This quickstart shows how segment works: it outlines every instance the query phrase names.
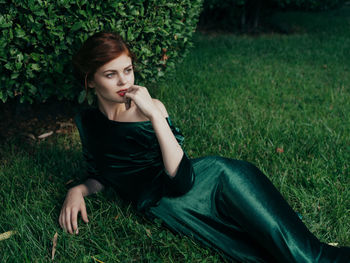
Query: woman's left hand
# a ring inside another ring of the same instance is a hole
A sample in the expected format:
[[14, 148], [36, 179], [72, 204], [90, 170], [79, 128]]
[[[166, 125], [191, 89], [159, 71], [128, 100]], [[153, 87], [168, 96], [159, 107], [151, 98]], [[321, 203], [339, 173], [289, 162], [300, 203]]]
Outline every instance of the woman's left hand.
[[131, 99], [135, 104], [142, 114], [144, 114], [147, 118], [151, 120], [156, 114], [161, 114], [158, 108], [154, 103], [147, 89], [147, 88], [140, 86], [136, 85], [132, 85], [125, 94], [125, 98], [127, 99]]

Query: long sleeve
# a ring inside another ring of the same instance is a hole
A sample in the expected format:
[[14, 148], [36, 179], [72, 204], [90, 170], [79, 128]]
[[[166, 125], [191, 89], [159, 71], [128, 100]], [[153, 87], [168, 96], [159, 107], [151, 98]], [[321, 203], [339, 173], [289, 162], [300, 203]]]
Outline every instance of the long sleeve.
[[192, 187], [194, 183], [195, 177], [195, 176], [191, 162], [186, 153], [184, 151], [184, 154], [180, 162], [177, 173], [174, 177], [169, 177], [171, 176], [167, 175], [165, 180], [165, 184], [166, 190], [165, 188], [166, 195], [173, 196], [179, 196], [184, 194], [188, 192]]
[[96, 163], [93, 156], [91, 154], [87, 149], [83, 143], [82, 150], [85, 163], [85, 167], [86, 175], [83, 180], [92, 179], [99, 181], [103, 186], [108, 185], [108, 183], [100, 175], [97, 170]]
[[75, 120], [79, 133], [82, 145], [82, 152], [84, 160], [85, 167], [85, 172], [83, 178], [82, 176], [82, 181], [84, 181], [88, 179], [92, 179], [96, 180], [102, 184], [103, 186], [108, 185], [106, 181], [102, 178], [98, 172], [95, 159], [88, 149], [87, 144], [87, 135], [84, 129], [82, 122], [82, 116], [79, 114], [75, 116]]
[[[189, 191], [193, 185], [195, 176], [193, 172], [192, 163], [185, 152], [180, 162], [175, 177], [170, 177], [167, 173], [163, 163], [159, 144], [151, 122], [150, 121], [140, 122], [120, 122], [112, 121], [107, 118], [97, 109], [90, 109], [84, 111], [76, 116], [75, 119], [79, 132], [82, 145], [83, 154], [85, 161], [86, 175], [84, 179], [90, 178], [96, 180], [105, 186], [110, 186], [114, 188], [123, 199], [133, 202], [141, 210], [153, 205], [163, 196], [179, 196]], [[179, 129], [172, 125], [170, 119], [167, 118], [169, 126], [180, 145], [182, 145], [184, 138]]]

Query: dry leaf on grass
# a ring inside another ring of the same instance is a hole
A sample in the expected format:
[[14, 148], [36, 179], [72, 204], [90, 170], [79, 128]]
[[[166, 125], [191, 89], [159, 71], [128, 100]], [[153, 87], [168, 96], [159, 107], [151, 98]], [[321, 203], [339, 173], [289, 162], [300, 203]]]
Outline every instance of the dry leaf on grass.
[[28, 138], [33, 139], [31, 140], [36, 140], [35, 136], [31, 133], [24, 133], [22, 134]]
[[284, 149], [282, 148], [276, 148], [276, 152], [279, 153], [283, 153], [284, 151]]
[[51, 132], [44, 133], [38, 136], [39, 139], [43, 139], [52, 135], [53, 133], [53, 131], [49, 131]]
[[338, 246], [338, 243], [328, 243], [328, 245], [334, 246]]
[[74, 123], [66, 122], [55, 122], [60, 125], [60, 128], [71, 127], [75, 126], [72, 124]]
[[146, 233], [148, 237], [151, 237], [152, 235], [150, 229], [146, 229]]
[[52, 243], [53, 241], [52, 250], [52, 260], [53, 260], [55, 255], [57, 243], [58, 233], [56, 232], [53, 238]]
[[63, 134], [61, 133], [66, 134], [67, 132], [67, 131], [62, 129], [59, 129], [55, 131], [57, 134]]
[[90, 257], [99, 263], [104, 263], [104, 262], [98, 259], [93, 256]]
[[14, 231], [8, 231], [1, 234], [0, 235], [0, 241], [1, 241], [5, 240], [9, 238], [13, 235], [16, 234], [16, 231], [12, 230]]
[[71, 179], [69, 180], [65, 183], [67, 185], [73, 182], [75, 180]]

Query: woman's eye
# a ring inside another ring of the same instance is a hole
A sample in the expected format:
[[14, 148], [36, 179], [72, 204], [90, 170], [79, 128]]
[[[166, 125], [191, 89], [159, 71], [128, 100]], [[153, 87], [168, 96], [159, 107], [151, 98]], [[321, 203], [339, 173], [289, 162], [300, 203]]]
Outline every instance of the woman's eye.
[[113, 74], [114, 73], [109, 73], [111, 74], [107, 74], [106, 77], [108, 78], [112, 78]]
[[132, 68], [130, 68], [126, 70], [126, 73], [130, 73], [132, 70]]

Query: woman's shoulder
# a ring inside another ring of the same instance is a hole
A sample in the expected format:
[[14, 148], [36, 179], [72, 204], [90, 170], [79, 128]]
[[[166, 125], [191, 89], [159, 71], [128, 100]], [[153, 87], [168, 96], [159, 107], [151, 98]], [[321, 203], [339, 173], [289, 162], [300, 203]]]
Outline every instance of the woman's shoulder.
[[153, 100], [152, 98], [153, 102], [162, 114], [164, 117], [168, 117], [169, 116], [165, 106], [164, 105], [160, 100], [153, 98]]

